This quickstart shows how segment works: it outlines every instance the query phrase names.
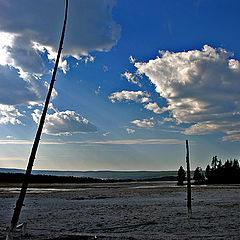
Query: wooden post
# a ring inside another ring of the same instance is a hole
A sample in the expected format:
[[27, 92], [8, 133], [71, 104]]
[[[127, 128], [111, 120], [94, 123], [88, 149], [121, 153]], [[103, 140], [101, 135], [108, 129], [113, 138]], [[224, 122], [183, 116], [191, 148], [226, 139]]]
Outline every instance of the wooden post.
[[44, 124], [45, 118], [47, 113], [48, 107], [50, 101], [51, 95], [53, 88], [60, 58], [61, 52], [63, 48], [63, 44], [65, 33], [67, 19], [68, 7], [68, 0], [66, 0], [65, 13], [64, 21], [62, 31], [58, 52], [53, 72], [52, 77], [49, 88], [41, 118], [39, 124], [38, 128], [32, 148], [24, 178], [18, 200], [17, 199], [16, 205], [12, 218], [10, 227], [7, 234], [6, 240], [10, 240], [12, 239], [12, 235], [16, 228], [18, 222], [25, 197], [32, 169], [37, 151], [40, 140], [41, 135]]
[[186, 140], [186, 155], [187, 171], [187, 202], [188, 214], [190, 217], [192, 213], [191, 204], [191, 182], [190, 177], [191, 179], [190, 172], [190, 168], [189, 155], [189, 151], [188, 140]]

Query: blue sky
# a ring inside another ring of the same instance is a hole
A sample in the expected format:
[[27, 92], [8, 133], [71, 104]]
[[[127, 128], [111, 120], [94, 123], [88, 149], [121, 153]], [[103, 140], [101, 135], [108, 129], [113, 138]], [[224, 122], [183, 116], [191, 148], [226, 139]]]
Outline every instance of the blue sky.
[[[34, 169], [83, 170], [175, 170], [185, 163], [185, 140], [189, 138], [192, 168], [199, 166], [205, 168], [213, 156], [217, 155], [223, 160], [230, 158], [239, 158], [240, 124], [240, 59], [238, 15], [240, 4], [237, 0], [185, 0], [158, 1], [130, 0], [112, 1], [90, 0], [70, 0], [69, 18], [62, 58], [56, 79], [55, 88], [35, 164]], [[51, 73], [61, 30], [64, 7], [64, 1], [49, 0], [33, 1], [1, 0], [0, 6], [0, 167], [25, 168], [33, 141]]]

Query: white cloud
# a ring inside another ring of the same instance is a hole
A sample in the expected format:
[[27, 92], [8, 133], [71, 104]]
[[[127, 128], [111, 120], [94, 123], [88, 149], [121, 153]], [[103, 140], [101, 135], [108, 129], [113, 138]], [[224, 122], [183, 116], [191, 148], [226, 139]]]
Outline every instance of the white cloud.
[[86, 64], [89, 62], [93, 63], [95, 61], [95, 57], [90, 55], [88, 55], [88, 56], [84, 58], [85, 65]]
[[153, 120], [155, 119], [153, 117], [149, 119], [137, 120], [131, 121], [131, 123], [132, 123], [139, 127], [144, 128], [149, 128], [154, 127], [155, 124]]
[[[36, 52], [39, 56], [41, 55], [45, 55], [49, 61], [50, 62], [54, 63], [57, 56], [57, 51], [54, 50], [53, 47], [49, 46], [44, 46], [37, 42], [31, 41], [31, 43], [30, 50], [32, 47], [32, 51]], [[63, 57], [60, 57], [58, 66], [66, 75], [66, 73], [69, 69], [69, 66], [66, 59], [64, 60], [63, 61]], [[44, 65], [42, 59], [39, 59], [40, 62], [38, 63], [41, 64], [43, 67]], [[38, 62], [34, 61], [32, 62], [35, 64]], [[30, 72], [32, 72], [31, 70], [30, 68]], [[43, 68], [42, 71], [44, 70]], [[42, 73], [44, 73], [43, 71]], [[29, 46], [28, 47], [29, 49]], [[27, 61], [28, 63], [28, 60]], [[46, 69], [46, 66], [45, 67]]]
[[131, 56], [129, 57], [130, 63], [135, 63], [136, 59], [134, 58], [132, 57], [134, 56]]
[[[97, 128], [86, 119], [81, 116], [77, 113], [76, 112], [67, 110], [67, 111], [62, 112], [56, 111], [55, 113], [46, 115], [45, 125], [44, 126], [43, 133], [51, 135], [70, 135], [76, 133], [83, 133], [96, 132]], [[38, 124], [41, 114], [40, 110], [36, 109], [35, 108], [34, 113], [32, 113], [33, 120]]]
[[3, 65], [11, 64], [12, 62], [12, 60], [9, 55], [11, 54], [8, 52], [8, 48], [11, 47], [12, 47], [14, 38], [15, 38], [15, 35], [13, 34], [2, 32], [0, 32], [0, 64], [1, 65], [5, 66]]
[[165, 122], [174, 122], [174, 119], [173, 118], [169, 118], [167, 117], [162, 120]]
[[[82, 57], [78, 56], [72, 56], [75, 58], [80, 61], [81, 61], [86, 64], [89, 63], [94, 63], [95, 59], [95, 57], [90, 55], [90, 54], [86, 56], [80, 56]], [[77, 65], [79, 65], [78, 61], [76, 64]]]
[[121, 101], [119, 102], [126, 100], [124, 101], [128, 101], [143, 102], [141, 103], [145, 102], [150, 101], [149, 97], [151, 96], [147, 93], [142, 91], [130, 91], [122, 90], [124, 91], [112, 93], [110, 97], [108, 98], [114, 103], [116, 101]]
[[[195, 50], [184, 52], [178, 52], [160, 51], [161, 56], [147, 62], [135, 62], [134, 65], [137, 69], [136, 74], [145, 74], [155, 86], [156, 91], [162, 97], [166, 99], [168, 106], [163, 110], [168, 110], [171, 117], [179, 123], [187, 123], [194, 124], [184, 131], [185, 134], [207, 134], [215, 132], [223, 132], [228, 134], [228, 130], [235, 129], [240, 121], [239, 117], [233, 114], [240, 111], [240, 102], [239, 98], [240, 86], [240, 65], [238, 60], [232, 58], [232, 54], [223, 49], [216, 49], [209, 46], [205, 45], [202, 50]], [[154, 106], [149, 104], [144, 107], [149, 108]]]
[[160, 108], [156, 102], [152, 103], [149, 103], [143, 107], [145, 108], [151, 111], [152, 111], [157, 114], [160, 114], [168, 110], [166, 109], [168, 108]]
[[137, 85], [140, 87], [142, 86], [140, 82], [139, 81], [139, 77], [138, 77], [135, 75], [129, 72], [124, 72], [126, 73], [121, 74], [121, 77], [123, 77], [127, 79], [127, 81]]
[[136, 132], [135, 131], [134, 129], [126, 128], [126, 130], [128, 134], [132, 134]]
[[0, 124], [6, 124], [10, 123], [14, 125], [17, 124], [21, 124], [21, 122], [18, 118], [22, 116], [23, 116], [15, 107], [10, 105], [6, 105], [0, 104]]

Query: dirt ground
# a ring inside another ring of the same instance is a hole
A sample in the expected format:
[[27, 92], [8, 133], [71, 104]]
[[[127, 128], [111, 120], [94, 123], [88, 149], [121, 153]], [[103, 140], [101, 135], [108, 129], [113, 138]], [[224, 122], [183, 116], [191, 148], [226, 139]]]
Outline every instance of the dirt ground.
[[[20, 237], [20, 230], [15, 235], [17, 239], [130, 239], [161, 239], [166, 240], [174, 239], [178, 240], [189, 239], [210, 239], [214, 240], [219, 239], [240, 239], [240, 185], [226, 186], [194, 186], [192, 189], [192, 217], [187, 216], [186, 199], [186, 187], [177, 187], [172, 182], [171, 184], [158, 182], [145, 182], [143, 183], [86, 184], [76, 185], [58, 185], [54, 184], [46, 187], [45, 185], [34, 186], [27, 195], [19, 223], [26, 222], [28, 237]], [[18, 194], [18, 189], [12, 186], [0, 186], [0, 239], [5, 239], [6, 229], [10, 223], [13, 211]]]

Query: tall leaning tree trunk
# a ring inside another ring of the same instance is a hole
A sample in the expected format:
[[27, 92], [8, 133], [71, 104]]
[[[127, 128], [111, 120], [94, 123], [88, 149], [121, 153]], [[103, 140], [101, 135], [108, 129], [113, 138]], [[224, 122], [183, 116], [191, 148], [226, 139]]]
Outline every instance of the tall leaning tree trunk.
[[22, 185], [22, 186], [18, 199], [16, 203], [16, 207], [14, 208], [14, 212], [12, 217], [11, 224], [6, 239], [10, 240], [12, 239], [12, 235], [16, 228], [24, 201], [29, 182], [30, 177], [31, 175], [32, 169], [37, 151], [46, 116], [54, 84], [57, 71], [61, 53], [62, 52], [64, 39], [67, 20], [68, 10], [68, 0], [66, 0], [65, 13], [64, 21], [62, 31], [59, 47], [55, 64], [50, 84], [48, 93], [46, 98], [45, 103], [42, 114], [39, 124], [38, 128], [32, 148], [24, 178]]
[[189, 149], [188, 140], [186, 140], [186, 155], [187, 171], [187, 202], [188, 214], [190, 217], [192, 213], [191, 202], [191, 182], [190, 177], [191, 179], [190, 172], [190, 168], [189, 153]]

